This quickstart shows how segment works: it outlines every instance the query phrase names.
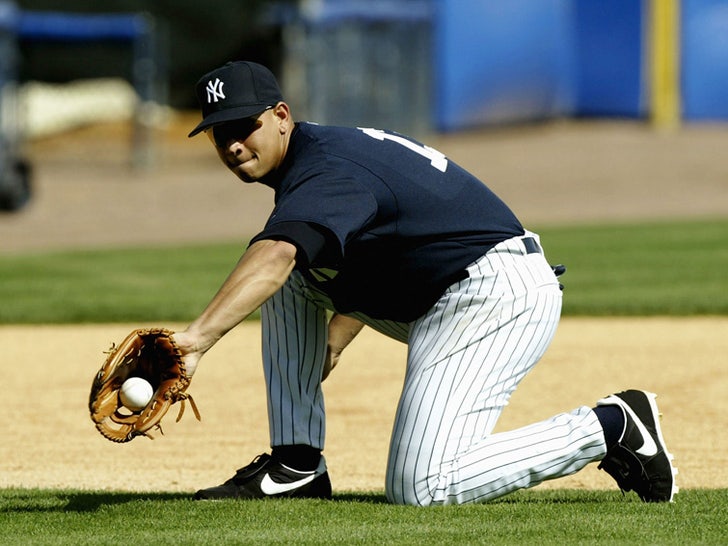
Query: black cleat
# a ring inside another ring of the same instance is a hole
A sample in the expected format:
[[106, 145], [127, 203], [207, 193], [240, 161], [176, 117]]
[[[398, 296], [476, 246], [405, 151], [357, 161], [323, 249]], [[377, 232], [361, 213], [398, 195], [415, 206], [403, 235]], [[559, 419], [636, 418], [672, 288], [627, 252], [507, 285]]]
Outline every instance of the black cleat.
[[614, 478], [622, 491], [635, 491], [644, 502], [671, 502], [678, 488], [675, 482], [677, 470], [672, 464], [673, 456], [667, 451], [659, 423], [659, 414], [655, 400], [656, 394], [638, 390], [628, 390], [607, 397], [598, 401], [597, 406], [615, 405], [621, 408], [625, 417], [625, 427], [619, 441], [608, 449], [607, 453], [598, 468], [604, 470]]
[[275, 460], [268, 454], [263, 454], [258, 456], [248, 465], [238, 470], [234, 476], [221, 485], [197, 491], [193, 499], [200, 500], [233, 499], [252, 499], [282, 497], [312, 498], [331, 499], [332, 494], [331, 485], [324, 458], [322, 455], [317, 469], [313, 471], [298, 471], [288, 467]]

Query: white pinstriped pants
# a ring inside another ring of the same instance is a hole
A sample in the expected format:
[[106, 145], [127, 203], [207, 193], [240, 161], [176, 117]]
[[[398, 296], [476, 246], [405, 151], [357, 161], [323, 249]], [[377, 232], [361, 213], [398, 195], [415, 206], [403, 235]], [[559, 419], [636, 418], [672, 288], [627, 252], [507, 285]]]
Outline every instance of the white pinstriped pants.
[[[527, 253], [520, 237], [502, 242], [468, 268], [469, 278], [453, 284], [424, 316], [409, 324], [373, 320], [363, 315], [353, 315], [380, 332], [409, 344], [407, 368], [391, 440], [385, 488], [388, 501], [398, 504], [423, 505], [477, 502], [496, 498], [513, 491], [576, 472], [590, 462], [601, 459], [606, 451], [603, 432], [595, 414], [586, 406], [513, 431], [492, 434], [495, 424], [518, 384], [542, 356], [555, 334], [561, 310], [561, 291], [546, 258], [540, 253]], [[320, 380], [327, 343], [327, 310], [332, 304], [320, 292], [312, 288], [299, 273], [294, 273], [280, 291], [262, 307], [263, 355], [268, 394], [271, 445], [305, 444], [324, 449], [325, 415]], [[538, 235], [526, 233], [538, 241]]]

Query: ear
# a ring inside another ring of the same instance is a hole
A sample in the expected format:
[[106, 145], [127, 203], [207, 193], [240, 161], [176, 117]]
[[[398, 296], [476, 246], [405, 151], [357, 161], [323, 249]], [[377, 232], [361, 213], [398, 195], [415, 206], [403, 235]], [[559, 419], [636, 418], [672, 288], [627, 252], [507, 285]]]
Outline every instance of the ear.
[[290, 128], [293, 122], [291, 115], [289, 106], [286, 103], [281, 101], [276, 104], [273, 109], [273, 115], [278, 122], [279, 130], [282, 134], [287, 132]]

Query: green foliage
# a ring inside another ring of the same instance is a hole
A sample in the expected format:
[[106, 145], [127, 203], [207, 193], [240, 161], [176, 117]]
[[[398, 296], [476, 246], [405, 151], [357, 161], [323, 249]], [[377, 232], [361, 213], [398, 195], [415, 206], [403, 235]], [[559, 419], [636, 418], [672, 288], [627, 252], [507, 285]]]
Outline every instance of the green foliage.
[[387, 505], [381, 493], [336, 494], [334, 501], [288, 500], [195, 502], [186, 495], [174, 493], [125, 493], [82, 491], [0, 490], [0, 543], [5, 544], [269, 544], [468, 544], [474, 543], [559, 545], [578, 544], [722, 544], [728, 539], [724, 513], [728, 497], [728, 490], [690, 490], [681, 492], [673, 504], [643, 504], [632, 494], [623, 497], [618, 491], [523, 491], [486, 504], [425, 508]]
[[[246, 246], [237, 243], [202, 246], [108, 250], [9, 255], [0, 259], [0, 323], [76, 323], [190, 321], [199, 314], [235, 265]], [[667, 315], [728, 314], [728, 221], [704, 221], [642, 225], [580, 226], [541, 229], [540, 233], [550, 262], [567, 264], [568, 270], [564, 277], [564, 315]]]

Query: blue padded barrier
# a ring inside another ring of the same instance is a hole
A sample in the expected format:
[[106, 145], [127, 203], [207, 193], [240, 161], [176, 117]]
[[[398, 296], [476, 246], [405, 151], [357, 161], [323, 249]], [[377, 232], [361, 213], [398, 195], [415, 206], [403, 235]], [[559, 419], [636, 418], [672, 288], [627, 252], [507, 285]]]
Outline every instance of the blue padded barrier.
[[575, 50], [571, 0], [511, 0], [507, 2], [488, 0], [436, 0], [435, 27], [435, 124], [438, 129], [447, 131], [495, 123], [519, 121], [565, 115], [573, 111]]
[[133, 40], [149, 31], [147, 18], [140, 14], [79, 14], [55, 12], [44, 12], [24, 11], [20, 13], [17, 30], [19, 38], [37, 41], [46, 40], [77, 41], [106, 40], [119, 40], [128, 41]]
[[574, 2], [576, 38], [575, 48], [577, 57], [575, 114], [589, 116], [609, 116], [642, 117], [648, 112], [646, 79], [643, 72], [643, 60], [647, 60], [643, 52], [647, 48], [644, 40], [645, 16], [645, 2], [631, 0], [578, 0]]
[[728, 120], [728, 0], [682, 0], [682, 45], [681, 49], [682, 69], [681, 81], [683, 118], [690, 120]]

